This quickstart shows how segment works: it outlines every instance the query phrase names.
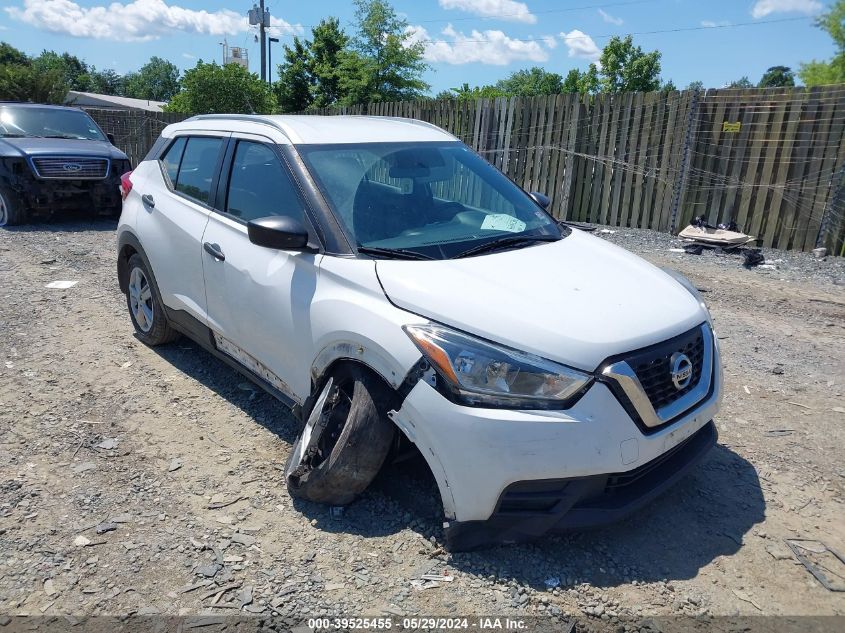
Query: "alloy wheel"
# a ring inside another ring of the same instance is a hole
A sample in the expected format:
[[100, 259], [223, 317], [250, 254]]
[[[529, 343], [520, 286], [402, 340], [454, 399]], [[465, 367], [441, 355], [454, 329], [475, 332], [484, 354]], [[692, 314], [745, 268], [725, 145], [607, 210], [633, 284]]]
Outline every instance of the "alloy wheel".
[[154, 310], [153, 297], [149, 282], [143, 270], [135, 266], [131, 271], [128, 288], [130, 304], [130, 308], [137, 326], [145, 333], [149, 332], [153, 328]]
[[5, 200], [4, 196], [0, 192], [0, 226], [6, 226], [9, 220], [9, 214], [8, 207]]

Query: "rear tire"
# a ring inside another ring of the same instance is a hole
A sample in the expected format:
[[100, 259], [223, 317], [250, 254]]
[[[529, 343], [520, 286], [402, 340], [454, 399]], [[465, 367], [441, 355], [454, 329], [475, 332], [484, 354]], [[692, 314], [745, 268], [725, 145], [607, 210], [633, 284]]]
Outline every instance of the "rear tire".
[[28, 213], [22, 200], [13, 192], [6, 188], [0, 188], [0, 227], [13, 226], [26, 223], [28, 217]]
[[127, 273], [128, 277], [126, 298], [131, 319], [137, 335], [141, 341], [150, 346], [156, 346], [172, 342], [180, 336], [168, 323], [159, 292], [152, 275], [149, 271], [143, 258], [137, 253], [128, 258]]
[[380, 379], [363, 367], [353, 364], [347, 364], [340, 367], [325, 385], [311, 412], [304, 430], [291, 449], [285, 468], [285, 475], [289, 492], [293, 497], [334, 505], [347, 505], [365, 490], [378, 473], [391, 447], [394, 435], [393, 423], [382, 413], [394, 394]]

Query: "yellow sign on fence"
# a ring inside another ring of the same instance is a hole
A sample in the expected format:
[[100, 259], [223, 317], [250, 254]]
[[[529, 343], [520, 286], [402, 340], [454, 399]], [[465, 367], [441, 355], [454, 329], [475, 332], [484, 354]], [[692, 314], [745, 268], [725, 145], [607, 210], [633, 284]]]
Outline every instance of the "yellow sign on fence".
[[733, 123], [725, 121], [723, 122], [722, 131], [726, 133], [739, 133], [741, 129], [741, 122], [733, 122]]

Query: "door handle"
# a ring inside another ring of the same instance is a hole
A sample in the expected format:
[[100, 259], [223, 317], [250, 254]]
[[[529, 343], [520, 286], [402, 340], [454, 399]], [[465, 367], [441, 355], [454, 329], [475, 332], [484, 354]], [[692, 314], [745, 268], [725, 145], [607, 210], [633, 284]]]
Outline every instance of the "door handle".
[[206, 241], [203, 245], [204, 250], [217, 260], [220, 261], [225, 261], [225, 256], [219, 245], [207, 242]]
[[143, 194], [141, 198], [144, 205], [150, 207], [155, 207], [155, 202], [153, 196], [149, 194]]

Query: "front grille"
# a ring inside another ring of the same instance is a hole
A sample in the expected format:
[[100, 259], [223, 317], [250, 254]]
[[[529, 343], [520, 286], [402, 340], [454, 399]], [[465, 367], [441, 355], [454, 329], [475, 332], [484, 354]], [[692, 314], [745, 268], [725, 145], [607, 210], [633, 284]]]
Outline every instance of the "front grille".
[[[657, 411], [670, 404], [690, 391], [697, 385], [701, 377], [704, 354], [704, 342], [700, 326], [679, 336], [630, 356], [626, 360], [637, 376], [653, 407]], [[692, 378], [687, 386], [680, 390], [672, 383], [670, 359], [675, 352], [681, 352], [689, 358], [692, 364]]]
[[109, 160], [105, 158], [95, 158], [67, 156], [33, 157], [32, 162], [36, 176], [43, 179], [65, 179], [80, 180], [103, 179], [107, 177], [109, 169]]

